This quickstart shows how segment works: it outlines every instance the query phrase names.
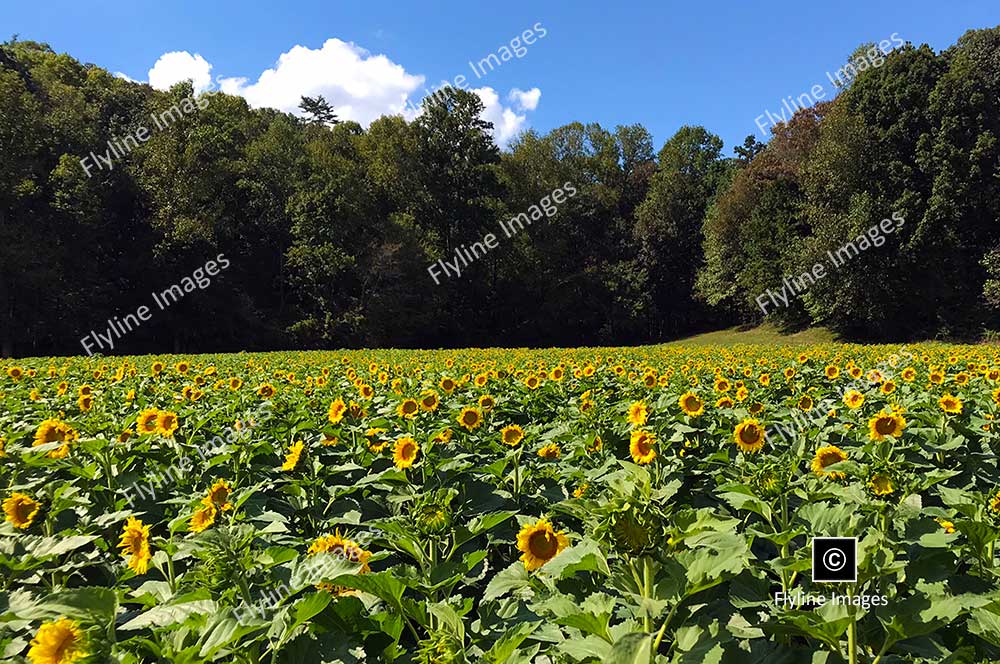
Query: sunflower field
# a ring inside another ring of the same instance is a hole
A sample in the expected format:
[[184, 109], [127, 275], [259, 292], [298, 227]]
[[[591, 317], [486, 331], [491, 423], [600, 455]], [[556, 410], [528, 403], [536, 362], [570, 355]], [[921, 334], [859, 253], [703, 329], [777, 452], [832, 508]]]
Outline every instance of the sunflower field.
[[[556, 350], [371, 351], [12, 360], [0, 366], [0, 660], [38, 664], [102, 662], [407, 663], [1000, 662], [1000, 590], [994, 545], [1000, 530], [1000, 475], [997, 468], [1000, 352], [993, 346], [829, 346], [664, 347]], [[857, 582], [820, 583], [812, 579], [811, 541], [814, 536], [857, 537]], [[776, 600], [835, 595], [846, 602]]]

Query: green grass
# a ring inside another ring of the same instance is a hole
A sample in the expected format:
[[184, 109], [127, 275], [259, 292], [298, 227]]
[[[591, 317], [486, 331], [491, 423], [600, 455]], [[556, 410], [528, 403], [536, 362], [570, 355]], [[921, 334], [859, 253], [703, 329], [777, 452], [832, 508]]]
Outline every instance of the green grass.
[[784, 334], [773, 325], [767, 324], [755, 328], [745, 329], [736, 327], [705, 333], [670, 342], [666, 345], [720, 345], [724, 346], [742, 344], [757, 344], [761, 345], [776, 344], [810, 344], [831, 343], [837, 341], [836, 335], [831, 331], [821, 327], [811, 328], [792, 334]]

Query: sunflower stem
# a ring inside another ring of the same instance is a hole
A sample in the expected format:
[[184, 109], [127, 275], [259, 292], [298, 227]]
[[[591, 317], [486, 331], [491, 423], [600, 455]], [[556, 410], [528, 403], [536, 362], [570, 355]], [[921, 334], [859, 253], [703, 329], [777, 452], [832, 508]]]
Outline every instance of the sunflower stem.
[[[644, 600], [651, 600], [652, 590], [652, 577], [650, 565], [650, 561], [648, 557], [643, 557], [643, 579], [642, 592]], [[647, 604], [644, 608], [643, 622], [645, 632], [650, 633], [652, 629], [652, 624], [649, 605]]]

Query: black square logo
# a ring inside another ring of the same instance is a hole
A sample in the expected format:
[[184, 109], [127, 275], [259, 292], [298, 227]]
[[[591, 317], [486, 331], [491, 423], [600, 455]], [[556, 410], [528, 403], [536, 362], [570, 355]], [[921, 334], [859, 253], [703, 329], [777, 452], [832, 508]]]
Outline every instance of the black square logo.
[[812, 579], [816, 582], [846, 582], [855, 583], [857, 579], [857, 537], [813, 537], [812, 542]]

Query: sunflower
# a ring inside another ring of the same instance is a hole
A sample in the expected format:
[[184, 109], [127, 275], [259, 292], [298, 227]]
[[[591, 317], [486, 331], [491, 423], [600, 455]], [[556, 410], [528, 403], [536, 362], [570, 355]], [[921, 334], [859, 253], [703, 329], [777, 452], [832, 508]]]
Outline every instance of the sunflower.
[[595, 453], [600, 451], [603, 447], [603, 442], [600, 435], [595, 435], [593, 442], [587, 446], [586, 451], [589, 453]]
[[344, 400], [342, 398], [338, 398], [331, 403], [328, 410], [328, 419], [333, 424], [337, 424], [341, 422], [347, 410]]
[[454, 390], [457, 386], [456, 382], [452, 379], [448, 377], [444, 377], [439, 381], [439, 386], [443, 390], [450, 395]]
[[649, 411], [648, 407], [644, 401], [639, 401], [631, 404], [628, 410], [627, 420], [634, 427], [638, 427], [644, 425], [648, 419]]
[[542, 458], [550, 460], [555, 459], [559, 459], [561, 455], [561, 451], [557, 443], [549, 443], [538, 450], [537, 455]]
[[535, 375], [529, 375], [524, 381], [525, 386], [532, 390], [536, 389], [540, 386], [541, 382], [540, 378]]
[[285, 458], [283, 465], [281, 466], [281, 470], [286, 471], [291, 471], [295, 469], [299, 461], [304, 448], [304, 444], [303, 441], [296, 441], [290, 446]]
[[524, 437], [524, 431], [520, 426], [516, 424], [505, 426], [501, 431], [501, 438], [504, 444], [513, 447], [519, 444]]
[[890, 477], [883, 473], [876, 473], [869, 479], [869, 486], [874, 494], [878, 496], [890, 495], [895, 492], [895, 488]]
[[396, 411], [398, 416], [409, 419], [414, 418], [419, 411], [420, 407], [417, 401], [411, 398], [407, 398], [400, 403]]
[[495, 402], [494, 398], [490, 395], [482, 395], [478, 401], [479, 405], [483, 410], [484, 412], [488, 412], [492, 410], [495, 406]]
[[995, 513], [1000, 513], [1000, 490], [991, 498], [990, 505], [990, 510]]
[[197, 533], [202, 532], [214, 524], [217, 513], [216, 507], [207, 500], [202, 500], [202, 507], [195, 512], [190, 519], [189, 526], [191, 531]]
[[939, 518], [935, 520], [942, 528], [946, 534], [954, 534], [956, 530], [953, 522], [943, 519]]
[[481, 413], [478, 409], [470, 407], [464, 407], [457, 418], [458, 423], [468, 431], [473, 431], [481, 425], [483, 419]]
[[652, 462], [656, 458], [657, 453], [654, 447], [656, 440], [656, 436], [651, 432], [638, 430], [631, 433], [629, 450], [632, 458], [635, 463], [641, 465], [646, 465]]
[[129, 558], [128, 565], [138, 576], [147, 572], [151, 557], [149, 538], [150, 526], [144, 525], [142, 521], [133, 517], [129, 517], [123, 529], [118, 548], [122, 549], [122, 555]]
[[885, 395], [890, 395], [895, 391], [897, 387], [895, 382], [891, 380], [887, 380], [881, 385], [880, 389], [881, 393]]
[[878, 441], [882, 441], [888, 436], [899, 438], [907, 423], [900, 413], [896, 412], [888, 412], [883, 410], [871, 418], [869, 422], [869, 436], [871, 440]]
[[694, 393], [689, 391], [685, 393], [680, 397], [678, 402], [680, 407], [687, 416], [694, 417], [701, 415], [704, 411], [704, 405], [701, 399]]
[[451, 441], [453, 434], [452, 430], [450, 428], [446, 428], [439, 432], [433, 439], [434, 443], [435, 442], [447, 443]]
[[236, 377], [231, 377], [228, 383], [229, 390], [235, 391], [239, 390], [242, 386], [243, 382], [240, 378]]
[[68, 424], [56, 419], [47, 419], [41, 423], [36, 431], [32, 446], [35, 447], [56, 442], [63, 443], [61, 447], [49, 451], [48, 457], [56, 459], [65, 458], [69, 453], [69, 443], [74, 442], [78, 437], [78, 433]]
[[83, 631], [75, 621], [63, 617], [54, 622], [43, 623], [31, 642], [27, 657], [30, 664], [73, 664], [87, 657], [88, 653], [85, 646]]
[[916, 374], [916, 370], [911, 367], [907, 367], [901, 372], [901, 376], [905, 382], [912, 382], [915, 378]]
[[833, 365], [829, 365], [825, 367], [824, 373], [826, 377], [830, 380], [836, 380], [840, 374], [840, 370], [837, 366]]
[[834, 445], [827, 445], [817, 449], [811, 464], [811, 468], [814, 473], [821, 478], [836, 479], [842, 479], [846, 476], [843, 472], [833, 471], [827, 471], [826, 468], [837, 463], [845, 461], [848, 457], [846, 453], [838, 447]]
[[814, 404], [813, 398], [808, 395], [804, 395], [797, 401], [797, 406], [800, 410], [808, 412], [813, 408]]
[[575, 488], [572, 494], [574, 498], [580, 498], [584, 496], [589, 487], [590, 484], [584, 483]]
[[420, 407], [424, 410], [430, 412], [435, 411], [439, 404], [439, 399], [438, 395], [435, 391], [429, 390], [423, 393], [420, 400]]
[[207, 494], [206, 499], [211, 505], [220, 511], [229, 511], [234, 507], [229, 500], [231, 493], [231, 487], [227, 481], [220, 479], [215, 482], [209, 490]]
[[766, 437], [765, 430], [756, 419], [751, 419], [747, 418], [737, 425], [734, 431], [734, 440], [740, 450], [751, 453], [756, 452], [763, 448]]
[[78, 400], [78, 406], [81, 411], [86, 412], [90, 411], [93, 406], [94, 400], [93, 396], [89, 395], [81, 395]]
[[178, 419], [175, 413], [168, 411], [161, 411], [157, 414], [156, 425], [156, 433], [164, 437], [171, 438], [178, 427]]
[[138, 433], [145, 435], [154, 434], [157, 430], [157, 422], [159, 414], [159, 410], [155, 408], [147, 408], [140, 412], [136, 421], [136, 426]]
[[[356, 542], [341, 535], [338, 529], [334, 535], [321, 536], [310, 545], [307, 555], [311, 556], [323, 553], [328, 553], [361, 565], [358, 574], [366, 574], [370, 572], [369, 561], [372, 555], [371, 551], [367, 551]], [[353, 594], [357, 591], [341, 586], [335, 586], [328, 583], [321, 582], [316, 585], [318, 590], [323, 590], [338, 596]], [[322, 567], [318, 571], [322, 572]]]
[[855, 390], [851, 390], [844, 394], [843, 399], [844, 404], [850, 409], [854, 410], [860, 407], [864, 402], [865, 398], [863, 394]]
[[940, 398], [938, 402], [940, 407], [945, 413], [954, 414], [961, 414], [963, 407], [963, 401], [958, 397], [953, 396], [949, 394], [946, 394]]
[[568, 546], [568, 539], [562, 531], [556, 532], [550, 523], [545, 519], [541, 519], [534, 524], [527, 524], [522, 527], [517, 536], [517, 549], [523, 553], [520, 558], [529, 572], [539, 568], [557, 555]]
[[276, 390], [274, 386], [270, 384], [265, 383], [257, 389], [257, 395], [265, 399], [268, 399], [272, 397], [276, 394]]
[[2, 507], [7, 521], [11, 522], [14, 527], [22, 530], [30, 527], [34, 521], [42, 505], [27, 495], [22, 493], [14, 492], [11, 496], [3, 501]]
[[715, 406], [717, 408], [733, 408], [735, 404], [732, 399], [728, 396], [723, 396], [716, 401]]
[[393, 456], [395, 466], [399, 469], [410, 468], [415, 461], [420, 450], [419, 444], [411, 437], [402, 437], [396, 441]]

